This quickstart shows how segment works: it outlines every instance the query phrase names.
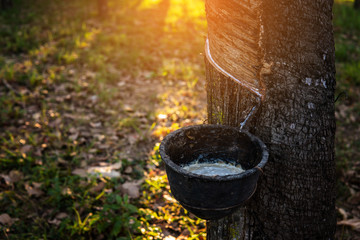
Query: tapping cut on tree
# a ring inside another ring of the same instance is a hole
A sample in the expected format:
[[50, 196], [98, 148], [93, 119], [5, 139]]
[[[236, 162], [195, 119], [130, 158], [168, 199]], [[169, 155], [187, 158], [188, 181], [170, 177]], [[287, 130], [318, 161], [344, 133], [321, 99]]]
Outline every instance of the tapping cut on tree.
[[[206, 10], [208, 25], [208, 41], [212, 59], [206, 58], [207, 97], [209, 122], [239, 127], [254, 106], [258, 107], [252, 117], [246, 124], [246, 128], [265, 142], [270, 152], [270, 157], [254, 196], [248, 204], [232, 215], [216, 221], [207, 221], [207, 239], [333, 239], [336, 227], [335, 200], [335, 172], [334, 149], [335, 123], [334, 109], [335, 65], [332, 14], [333, 0], [306, 1], [266, 0], [238, 1], [206, 0]], [[260, 90], [262, 96], [260, 106], [258, 104], [258, 97], [251, 88]], [[212, 62], [212, 60], [228, 73], [221, 72]], [[238, 83], [234, 78], [243, 83]]]

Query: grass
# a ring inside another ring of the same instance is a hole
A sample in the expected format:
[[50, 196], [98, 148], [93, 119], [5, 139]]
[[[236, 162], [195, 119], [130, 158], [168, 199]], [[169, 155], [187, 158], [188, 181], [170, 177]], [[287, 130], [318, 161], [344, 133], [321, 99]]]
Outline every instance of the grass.
[[[185, 26], [195, 29], [204, 28], [205, 17], [198, 15], [194, 24], [191, 17], [183, 23], [173, 17], [169, 23], [165, 22], [167, 8], [183, 5], [178, 1], [171, 5], [166, 0], [163, 4], [139, 5], [132, 1], [108, 1], [111, 9], [106, 19], [98, 19], [96, 1], [50, 1], [38, 0], [30, 2], [17, 0], [13, 7], [1, 12], [0, 45], [5, 47], [1, 49], [0, 66], [0, 106], [1, 125], [0, 138], [1, 147], [0, 154], [0, 235], [2, 239], [157, 239], [173, 234], [194, 239], [204, 237], [204, 223], [198, 219], [194, 220], [179, 212], [184, 211], [171, 197], [163, 170], [157, 169], [160, 165], [158, 151], [154, 151], [150, 158], [148, 153], [157, 140], [169, 131], [178, 128], [182, 123], [171, 123], [172, 128], [166, 127], [168, 121], [156, 119], [153, 105], [160, 106], [160, 93], [170, 89], [168, 82], [181, 93], [187, 92], [180, 101], [195, 107], [197, 98], [191, 99], [202, 72], [202, 58], [197, 55], [202, 50], [202, 39], [177, 46], [177, 54], [173, 52], [175, 42], [180, 43], [179, 35], [191, 39], [199, 32], [189, 32]], [[171, 111], [172, 119], [184, 122], [188, 111], [183, 106], [181, 114], [170, 108], [156, 110], [165, 114]], [[110, 168], [110, 174], [116, 172], [121, 176], [111, 178], [104, 174], [90, 174], [85, 172], [92, 168], [99, 169], [103, 166]], [[186, 13], [174, 7], [171, 11], [181, 17]], [[111, 166], [120, 164], [120, 169], [111, 170]], [[149, 16], [154, 18], [154, 23], [148, 23]], [[151, 129], [157, 129], [157, 134], [152, 135]], [[154, 205], [166, 205], [162, 210]], [[150, 92], [152, 86], [161, 88]], [[141, 192], [142, 198], [137, 197], [136, 191]], [[176, 95], [168, 103], [174, 103]], [[167, 206], [167, 200], [173, 201]], [[138, 182], [145, 178], [145, 183]], [[178, 100], [175, 105], [180, 108]]]
[[[186, 125], [205, 122], [204, 67], [202, 55], [206, 25], [203, 1], [157, 0], [119, 1], [109, 0], [109, 12], [105, 18], [98, 18], [96, 0], [56, 1], [35, 0], [31, 2], [20, 0], [14, 0], [14, 7], [0, 12], [0, 57], [0, 239], [120, 239], [205, 239], [205, 222], [193, 216], [185, 210], [172, 198], [158, 150], [159, 142], [168, 133]], [[347, 97], [340, 97], [336, 104], [337, 128], [336, 145], [339, 199], [338, 207], [343, 207], [354, 188], [347, 182], [347, 173], [356, 163], [359, 158], [359, 138], [354, 133], [358, 132], [360, 111], [359, 98], [360, 81], [359, 16], [348, 3], [334, 3], [337, 80], [337, 95], [344, 91]], [[103, 167], [107, 168], [107, 172], [98, 173]], [[115, 177], [108, 177], [115, 173], [120, 174]]]
[[[336, 103], [337, 111], [338, 140], [337, 149], [339, 164], [344, 167], [343, 162], [349, 162], [350, 165], [352, 160], [358, 159], [358, 149], [356, 145], [357, 140], [355, 136], [348, 137], [344, 136], [358, 127], [359, 106], [360, 66], [360, 19], [358, 14], [352, 7], [352, 3], [346, 2], [335, 4], [334, 11], [335, 16], [334, 20], [335, 34], [335, 46], [337, 77], [337, 94], [343, 94]], [[354, 137], [355, 137], [354, 141], [347, 142]]]
[[[359, 105], [360, 88], [360, 19], [358, 11], [354, 10], [352, 1], [335, 1], [334, 10], [334, 24], [336, 67], [337, 72], [336, 74], [337, 84], [336, 93], [339, 97], [336, 103], [336, 113], [337, 127], [335, 147], [336, 147], [336, 160], [338, 181], [337, 184], [337, 207], [341, 213], [353, 212], [357, 204], [351, 201], [354, 195], [359, 190], [357, 185], [353, 183], [355, 175], [352, 172], [359, 174], [359, 168], [360, 150], [359, 128], [360, 104]], [[337, 239], [353, 239], [358, 237], [357, 233], [344, 226], [338, 226]], [[357, 213], [348, 215], [339, 214], [339, 220], [345, 219], [358, 218]]]

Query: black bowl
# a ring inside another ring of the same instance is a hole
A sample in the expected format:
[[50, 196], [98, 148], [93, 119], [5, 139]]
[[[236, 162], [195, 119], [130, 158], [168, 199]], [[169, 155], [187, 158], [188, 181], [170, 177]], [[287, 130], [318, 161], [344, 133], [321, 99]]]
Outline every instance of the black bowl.
[[[165, 137], [160, 146], [160, 154], [166, 166], [166, 171], [172, 194], [179, 202], [182, 206], [198, 217], [209, 220], [218, 219], [230, 214], [245, 203], [252, 195], [255, 192], [257, 181], [268, 158], [268, 152], [264, 143], [253, 135], [245, 131], [241, 131], [237, 128], [221, 125], [196, 125], [194, 126], [185, 127], [171, 133]], [[237, 174], [222, 176], [207, 176], [195, 174], [185, 170], [181, 167], [196, 160], [205, 162], [218, 161], [219, 159], [225, 162], [235, 164], [240, 164], [245, 171], [241, 173]]]

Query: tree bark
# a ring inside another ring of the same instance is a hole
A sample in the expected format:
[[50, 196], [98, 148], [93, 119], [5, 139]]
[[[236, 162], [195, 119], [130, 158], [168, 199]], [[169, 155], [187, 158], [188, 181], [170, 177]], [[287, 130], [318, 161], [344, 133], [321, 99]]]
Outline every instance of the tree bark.
[[206, 65], [209, 123], [215, 123], [238, 126], [245, 120], [253, 106], [258, 106], [259, 98], [256, 91], [260, 93], [261, 103], [255, 114], [246, 124], [247, 128], [265, 142], [270, 152], [270, 158], [258, 185], [257, 191], [247, 205], [228, 217], [207, 223], [207, 239], [333, 239], [336, 226], [335, 201], [335, 172], [334, 149], [335, 123], [334, 110], [335, 64], [332, 18], [332, 0], [298, 0], [294, 1], [280, 0], [227, 0], [206, 0], [208, 27], [209, 48], [213, 59], [224, 71], [220, 71], [207, 56]]

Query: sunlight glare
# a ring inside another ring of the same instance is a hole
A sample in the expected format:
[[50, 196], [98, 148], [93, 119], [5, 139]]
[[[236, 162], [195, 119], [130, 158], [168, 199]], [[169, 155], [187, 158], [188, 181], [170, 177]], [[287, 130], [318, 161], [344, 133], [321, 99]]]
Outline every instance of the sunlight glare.
[[204, 1], [202, 0], [170, 0], [170, 8], [169, 8], [165, 22], [168, 24], [173, 25], [180, 20], [185, 19], [185, 20], [192, 19], [192, 20], [205, 15]]
[[159, 4], [162, 0], [143, 0], [139, 7], [140, 10], [149, 9], [154, 7]]
[[167, 117], [167, 115], [165, 114], [159, 114], [158, 117], [158, 119], [163, 120], [161, 119], [166, 119]]

